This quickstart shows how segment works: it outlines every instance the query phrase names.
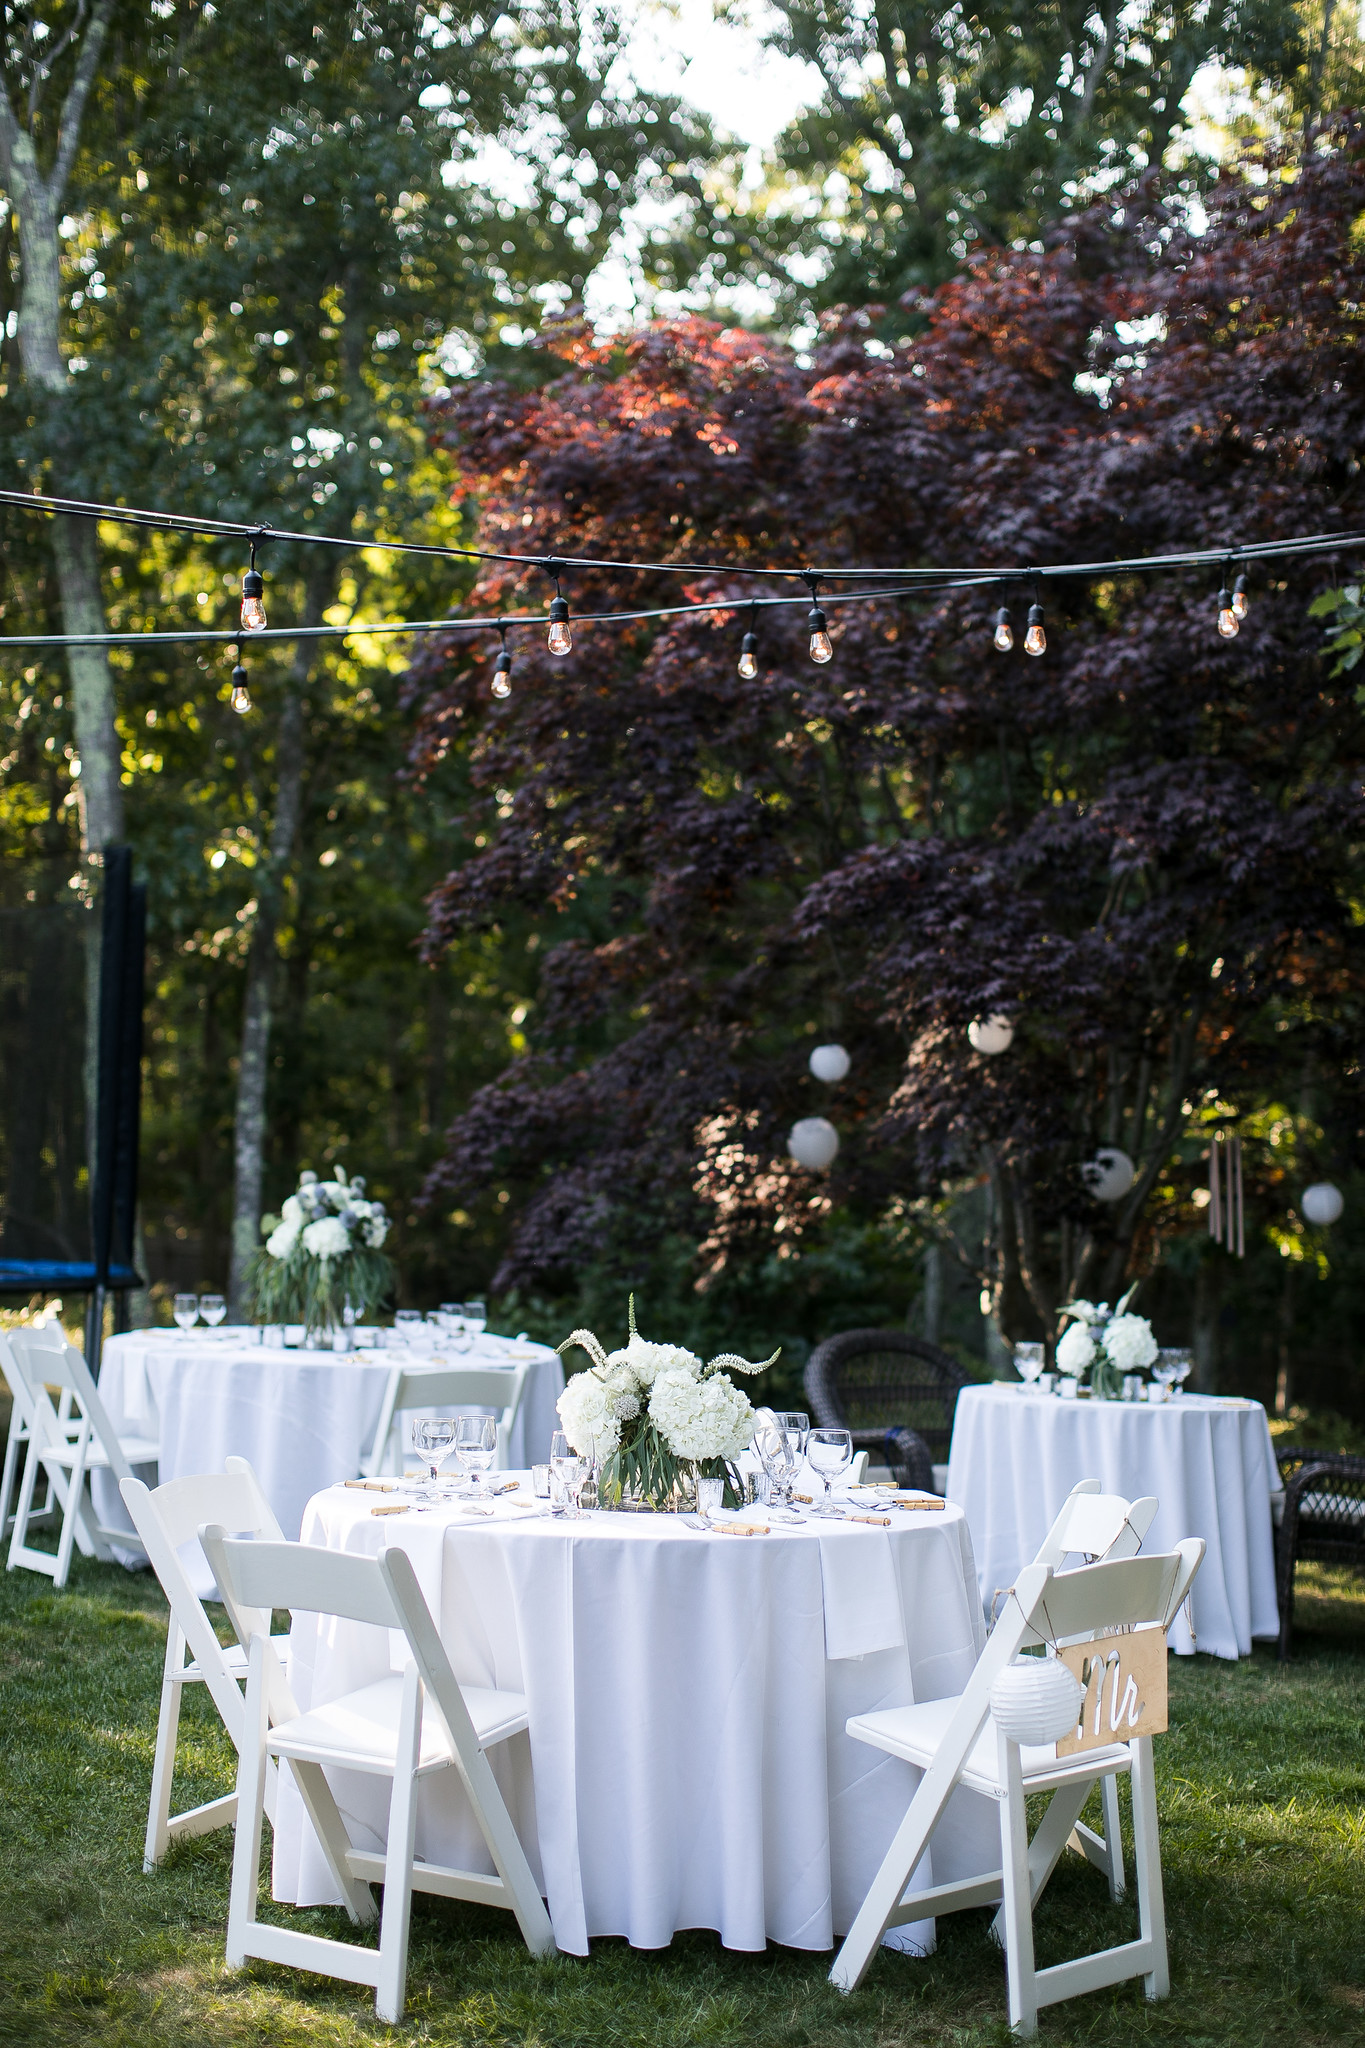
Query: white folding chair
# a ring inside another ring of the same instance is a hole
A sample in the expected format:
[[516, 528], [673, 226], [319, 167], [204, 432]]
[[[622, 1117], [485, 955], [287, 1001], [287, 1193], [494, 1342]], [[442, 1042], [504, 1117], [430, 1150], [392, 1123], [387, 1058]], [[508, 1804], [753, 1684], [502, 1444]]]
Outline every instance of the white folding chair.
[[[459, 1686], [404, 1551], [385, 1548], [376, 1559], [298, 1544], [231, 1541], [221, 1527], [204, 1526], [200, 1539], [233, 1614], [287, 1607], [402, 1631], [410, 1654], [404, 1671], [300, 1714], [263, 1626], [251, 1634], [227, 1941], [228, 1967], [241, 1967], [249, 1956], [375, 1986], [378, 2018], [396, 2024], [403, 2012], [412, 1889], [511, 1908], [531, 1951], [544, 1955], [555, 1948], [550, 1920], [484, 1751], [528, 1726], [522, 1694]], [[383, 1882], [383, 1908], [378, 1951], [260, 1922], [256, 1916], [266, 1764], [272, 1754], [289, 1764], [353, 1924], [376, 1918], [368, 1881]], [[417, 1781], [449, 1768], [457, 1771], [494, 1863], [496, 1876], [414, 1861]], [[325, 1765], [392, 1778], [386, 1851], [382, 1855], [353, 1848], [323, 1771]]]
[[[72, 1552], [79, 1539], [83, 1553], [107, 1559], [112, 1544], [124, 1549], [141, 1546], [132, 1530], [102, 1528], [84, 1489], [93, 1469], [108, 1468], [117, 1482], [132, 1476], [133, 1466], [155, 1466], [160, 1448], [154, 1441], [133, 1435], [120, 1436], [113, 1428], [82, 1354], [68, 1343], [58, 1325], [10, 1332], [10, 1353], [27, 1391], [30, 1437], [7, 1560], [8, 1569], [24, 1566], [52, 1577], [57, 1590], [66, 1586]], [[33, 1547], [26, 1539], [34, 1514], [34, 1493], [39, 1470], [47, 1470], [56, 1486], [59, 1473], [67, 1488], [56, 1555]], [[52, 1385], [71, 1397], [65, 1421], [47, 1391]], [[74, 1439], [69, 1433], [71, 1420], [79, 1425]]]
[[[888, 1926], [1002, 1901], [1010, 2024], [1023, 2037], [1035, 2033], [1038, 2008], [1141, 1975], [1149, 2000], [1168, 1995], [1169, 1983], [1151, 1736], [1142, 1736], [1059, 1759], [1055, 1743], [1022, 1748], [996, 1727], [989, 1706], [993, 1681], [1024, 1646], [1088, 1640], [1101, 1631], [1142, 1626], [1169, 1627], [1203, 1559], [1203, 1540], [1187, 1539], [1172, 1553], [1110, 1561], [1056, 1575], [1048, 1564], [1029, 1565], [1020, 1575], [962, 1696], [876, 1712], [849, 1720], [848, 1734], [917, 1766], [925, 1773], [831, 1970], [831, 1982], [846, 1992], [861, 1984]], [[1098, 1777], [1127, 1770], [1132, 1779], [1140, 1938], [1039, 1972], [1034, 1961], [1032, 1909], [1062, 1854], [1084, 1802]], [[981, 1877], [907, 1891], [953, 1790], [960, 1784], [999, 1802], [1002, 1868]], [[1027, 1837], [1026, 1794], [1053, 1792], [1031, 1845]]]
[[[2, 1474], [0, 1478], [0, 1532], [8, 1530], [12, 1522], [11, 1508], [23, 1453], [31, 1439], [30, 1406], [26, 1378], [10, 1347], [8, 1334], [0, 1331], [0, 1367], [11, 1395], [11, 1413]], [[65, 1505], [66, 1489], [64, 1474], [43, 1471], [44, 1499], [30, 1508], [29, 1526], [50, 1521]], [[79, 1423], [71, 1417], [71, 1394], [63, 1389], [58, 1408], [58, 1419], [72, 1441], [79, 1433]]]
[[370, 1453], [362, 1462], [361, 1476], [371, 1478], [404, 1470], [400, 1417], [415, 1410], [425, 1413], [448, 1408], [493, 1409], [499, 1422], [495, 1469], [507, 1470], [510, 1435], [518, 1415], [530, 1367], [527, 1363], [503, 1368], [451, 1368], [396, 1365], [391, 1371]]
[[[1143, 1497], [1131, 1503], [1121, 1496], [1103, 1493], [1098, 1478], [1079, 1481], [1063, 1504], [1033, 1561], [1060, 1571], [1067, 1556], [1081, 1556], [1088, 1564], [1136, 1555], [1160, 1505], [1156, 1497]], [[1078, 1819], [1068, 1846], [1087, 1857], [1105, 1876], [1115, 1902], [1126, 1894], [1126, 1876], [1121, 1829], [1117, 1772], [1102, 1778], [1103, 1833], [1097, 1833]], [[999, 1914], [994, 1929], [1003, 1939], [1003, 1923]]]
[[[206, 1514], [235, 1533], [283, 1541], [283, 1533], [248, 1461], [229, 1457], [224, 1473], [181, 1477], [152, 1490], [134, 1476], [120, 1482], [122, 1497], [170, 1607], [144, 1854], [143, 1871], [152, 1871], [165, 1855], [171, 1841], [203, 1834], [236, 1820], [236, 1791], [172, 1816], [170, 1807], [181, 1702], [186, 1684], [204, 1683], [239, 1754], [247, 1725], [240, 1686], [247, 1680], [247, 1657], [244, 1645], [222, 1646], [178, 1552], [193, 1540]], [[273, 1822], [276, 1772], [272, 1763], [267, 1773], [266, 1806]], [[287, 1669], [288, 1637], [271, 1638]], [[269, 1615], [256, 1625], [269, 1629]]]

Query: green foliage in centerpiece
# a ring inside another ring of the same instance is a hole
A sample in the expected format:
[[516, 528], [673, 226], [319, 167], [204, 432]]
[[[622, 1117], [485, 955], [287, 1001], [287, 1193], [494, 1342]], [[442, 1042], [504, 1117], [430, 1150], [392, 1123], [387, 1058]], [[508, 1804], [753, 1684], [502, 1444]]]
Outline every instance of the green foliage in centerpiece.
[[747, 1395], [730, 1378], [731, 1370], [754, 1375], [774, 1363], [780, 1352], [757, 1364], [733, 1354], [722, 1354], [706, 1362], [682, 1347], [645, 1340], [636, 1329], [633, 1294], [629, 1303], [629, 1335], [626, 1347], [608, 1354], [592, 1331], [577, 1329], [558, 1348], [561, 1354], [577, 1345], [587, 1351], [594, 1365], [571, 1379], [557, 1404], [564, 1430], [575, 1451], [601, 1464], [600, 1497], [608, 1507], [634, 1502], [659, 1509], [677, 1506], [688, 1483], [709, 1475], [724, 1479], [727, 1505], [737, 1501], [729, 1462], [748, 1444], [754, 1432], [754, 1411]]
[[260, 1223], [268, 1242], [253, 1255], [248, 1276], [256, 1320], [267, 1323], [302, 1323], [309, 1333], [341, 1326], [348, 1303], [357, 1320], [386, 1296], [393, 1279], [393, 1262], [381, 1251], [390, 1225], [383, 1204], [366, 1200], [361, 1176], [348, 1181], [344, 1167], [338, 1167], [333, 1180], [323, 1181], [313, 1172], [302, 1172], [297, 1192], [286, 1199], [280, 1216], [266, 1215]]

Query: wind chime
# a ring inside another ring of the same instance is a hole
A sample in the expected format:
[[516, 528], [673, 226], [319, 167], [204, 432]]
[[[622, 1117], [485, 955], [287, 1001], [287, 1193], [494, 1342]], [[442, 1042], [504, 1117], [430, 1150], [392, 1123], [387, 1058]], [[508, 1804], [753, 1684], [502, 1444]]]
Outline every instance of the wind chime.
[[1232, 1133], [1220, 1132], [1214, 1136], [1210, 1149], [1209, 1221], [1208, 1226], [1210, 1236], [1240, 1259], [1245, 1256], [1242, 1146], [1240, 1137]]

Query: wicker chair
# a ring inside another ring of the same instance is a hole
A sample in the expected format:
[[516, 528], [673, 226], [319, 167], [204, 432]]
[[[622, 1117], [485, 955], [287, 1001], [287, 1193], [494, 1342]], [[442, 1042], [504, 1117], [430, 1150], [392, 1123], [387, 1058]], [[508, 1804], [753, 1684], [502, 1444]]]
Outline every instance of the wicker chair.
[[805, 1367], [804, 1386], [810, 1410], [818, 1426], [850, 1428], [855, 1449], [867, 1449], [874, 1459], [886, 1461], [899, 1485], [933, 1490], [932, 1467], [947, 1461], [957, 1395], [969, 1378], [948, 1354], [935, 1345], [903, 1332], [871, 1329], [846, 1332], [824, 1341], [813, 1350]]
[[1300, 1558], [1365, 1567], [1365, 1458], [1289, 1445], [1278, 1449], [1277, 1460], [1285, 1489], [1284, 1513], [1277, 1534], [1277, 1586], [1280, 1618], [1279, 1659], [1288, 1659], [1292, 1629], [1295, 1569]]

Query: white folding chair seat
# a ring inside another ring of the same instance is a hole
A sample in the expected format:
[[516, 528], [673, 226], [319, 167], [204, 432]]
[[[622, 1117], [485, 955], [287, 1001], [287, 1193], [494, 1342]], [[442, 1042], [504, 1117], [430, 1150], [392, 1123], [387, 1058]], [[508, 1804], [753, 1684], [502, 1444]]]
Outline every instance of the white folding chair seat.
[[[412, 1890], [511, 1908], [533, 1953], [552, 1952], [555, 1939], [548, 1914], [484, 1751], [527, 1727], [526, 1704], [521, 1694], [459, 1686], [404, 1551], [386, 1548], [375, 1559], [298, 1544], [230, 1541], [221, 1526], [203, 1526], [200, 1538], [238, 1630], [250, 1639], [245, 1725], [238, 1775], [238, 1814], [226, 1945], [229, 1968], [240, 1967], [249, 1956], [373, 1986], [378, 2017], [396, 2024], [404, 2005]], [[257, 1904], [266, 1765], [272, 1756], [283, 1760], [294, 1777], [334, 1880], [355, 1925], [376, 1918], [369, 1882], [383, 1882], [383, 1906], [378, 1951], [257, 1921]], [[320, 1613], [402, 1632], [410, 1655], [404, 1671], [300, 1714], [266, 1632], [264, 1617], [274, 1608]], [[462, 1784], [497, 1874], [468, 1871], [414, 1860], [417, 1781], [422, 1777], [453, 1768]], [[324, 1772], [328, 1765], [392, 1777], [386, 1849], [382, 1854], [354, 1848]]]
[[[1169, 1980], [1151, 1735], [1060, 1758], [1054, 1744], [1022, 1748], [995, 1725], [990, 1690], [999, 1675], [1026, 1646], [1083, 1641], [1137, 1627], [1169, 1628], [1205, 1554], [1202, 1539], [1187, 1539], [1171, 1554], [1110, 1560], [1059, 1574], [1048, 1564], [1030, 1565], [1020, 1574], [963, 1694], [954, 1699], [883, 1710], [848, 1721], [849, 1735], [920, 1767], [922, 1779], [831, 1970], [831, 1982], [846, 1992], [861, 1984], [888, 1927], [998, 1901], [1007, 1965], [1010, 2025], [1021, 2036], [1032, 2036], [1040, 2007], [1142, 1975], [1148, 1999], [1167, 1996]], [[1140, 1938], [1039, 1971], [1035, 1966], [1032, 1914], [1095, 1784], [1124, 1770], [1132, 1777]], [[953, 1791], [961, 1785], [996, 1800], [1000, 1816], [1001, 1868], [974, 1878], [909, 1889]], [[1031, 1843], [1025, 1802], [1028, 1792], [1052, 1794]]]
[[[178, 1552], [187, 1542], [197, 1542], [198, 1527], [207, 1512], [235, 1531], [282, 1541], [282, 1531], [248, 1461], [228, 1457], [224, 1473], [181, 1477], [152, 1490], [134, 1476], [121, 1482], [121, 1494], [170, 1607], [144, 1853], [143, 1871], [151, 1871], [164, 1857], [171, 1841], [205, 1833], [235, 1821], [237, 1801], [235, 1791], [172, 1816], [170, 1810], [181, 1702], [186, 1684], [205, 1683], [239, 1754], [246, 1724], [240, 1688], [247, 1678], [247, 1652], [241, 1642], [222, 1646]], [[267, 1808], [273, 1819], [276, 1774], [271, 1765], [266, 1790]], [[284, 1665], [288, 1660], [288, 1637], [271, 1638]]]
[[362, 1464], [360, 1477], [372, 1477], [403, 1472], [401, 1419], [405, 1414], [462, 1408], [494, 1410], [499, 1422], [495, 1469], [507, 1470], [509, 1437], [516, 1422], [530, 1368], [526, 1362], [513, 1367], [455, 1368], [396, 1365], [392, 1368], [371, 1449]]
[[[101, 1527], [85, 1486], [91, 1470], [108, 1469], [120, 1483], [136, 1467], [156, 1466], [159, 1444], [139, 1435], [120, 1436], [112, 1426], [83, 1355], [69, 1344], [57, 1324], [10, 1332], [10, 1355], [25, 1389], [30, 1437], [7, 1560], [9, 1570], [20, 1566], [51, 1576], [57, 1589], [66, 1586], [73, 1549], [79, 1544], [83, 1554], [109, 1559], [113, 1548], [141, 1547], [133, 1531]], [[56, 1554], [34, 1548], [26, 1539], [34, 1516], [34, 1494], [40, 1470], [49, 1473], [54, 1487], [65, 1487], [60, 1534]], [[62, 1409], [54, 1407], [48, 1388], [55, 1385], [63, 1395]]]

